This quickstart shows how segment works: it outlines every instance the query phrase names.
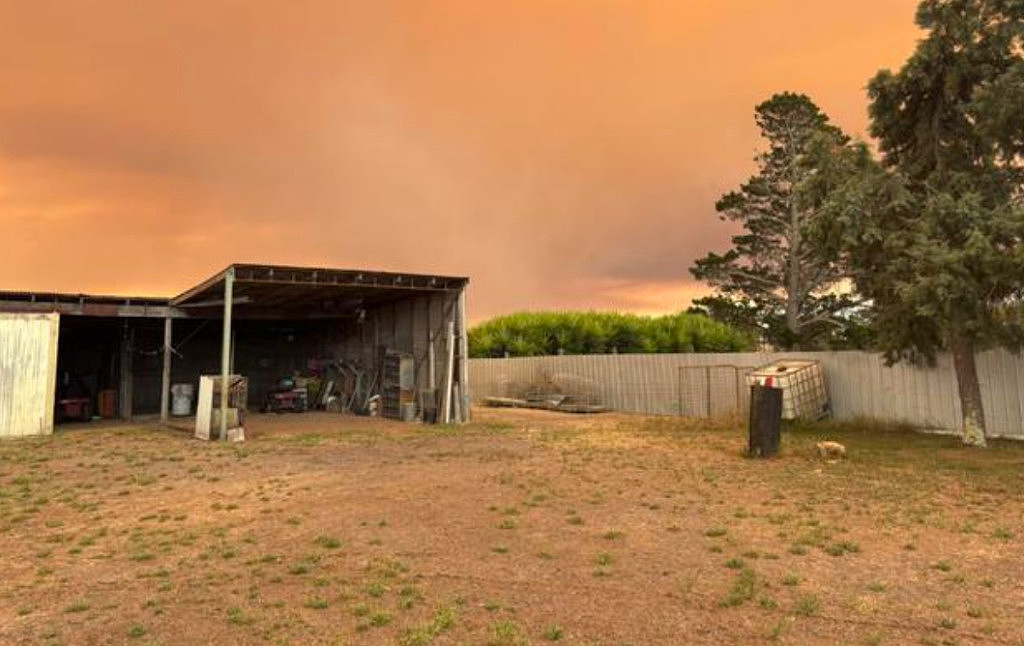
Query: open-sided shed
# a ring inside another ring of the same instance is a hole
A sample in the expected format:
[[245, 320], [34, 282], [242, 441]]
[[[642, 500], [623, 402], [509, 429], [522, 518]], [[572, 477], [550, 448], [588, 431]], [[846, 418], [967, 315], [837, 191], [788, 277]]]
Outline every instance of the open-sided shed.
[[[265, 393], [273, 389], [281, 377], [308, 369], [311, 363], [328, 360], [360, 367], [367, 376], [366, 388], [381, 388], [381, 365], [385, 354], [402, 354], [411, 370], [417, 416], [436, 406], [438, 422], [457, 422], [468, 418], [468, 386], [466, 320], [466, 278], [402, 273], [246, 264], [235, 264], [178, 296], [166, 299], [0, 291], [0, 312], [10, 317], [55, 314], [59, 317], [59, 338], [52, 366], [42, 367], [56, 374], [56, 384], [47, 407], [51, 414], [58, 402], [89, 400], [91, 412], [128, 418], [136, 414], [157, 414], [168, 421], [171, 383], [196, 383], [200, 374], [240, 374], [250, 378], [250, 407], [258, 407]], [[0, 386], [17, 383], [30, 373], [29, 367], [0, 359]], [[49, 432], [44, 415], [35, 432]], [[7, 433], [0, 419], [0, 435]]]

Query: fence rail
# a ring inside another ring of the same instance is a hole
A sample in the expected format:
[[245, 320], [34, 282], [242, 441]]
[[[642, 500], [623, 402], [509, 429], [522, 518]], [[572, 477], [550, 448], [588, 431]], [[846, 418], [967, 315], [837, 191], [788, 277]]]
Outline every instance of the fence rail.
[[[960, 411], [955, 374], [950, 356], [940, 356], [934, 368], [902, 364], [888, 367], [880, 355], [858, 352], [827, 352], [819, 353], [752, 353], [559, 356], [501, 359], [474, 359], [470, 361], [470, 383], [475, 401], [491, 396], [515, 397], [549, 387], [619, 411], [661, 415], [705, 416], [719, 414], [736, 400], [736, 389], [745, 390], [745, 371], [778, 359], [801, 358], [820, 360], [824, 369], [833, 413], [837, 419], [872, 418], [885, 421], [904, 422], [928, 429], [954, 431], [960, 428]], [[1024, 439], [1024, 358], [1002, 349], [978, 354], [978, 370], [990, 435]], [[689, 375], [704, 373], [704, 387]], [[745, 411], [746, 397], [741, 395], [735, 405]]]

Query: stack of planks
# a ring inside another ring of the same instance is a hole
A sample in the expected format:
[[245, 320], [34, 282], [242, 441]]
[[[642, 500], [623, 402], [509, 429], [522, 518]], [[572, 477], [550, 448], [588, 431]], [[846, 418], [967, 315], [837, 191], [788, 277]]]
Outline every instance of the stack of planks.
[[563, 395], [558, 395], [539, 399], [521, 399], [502, 397], [487, 397], [483, 402], [490, 407], [525, 408], [580, 414], [590, 414], [607, 412], [611, 409], [600, 405], [573, 403], [570, 398]]

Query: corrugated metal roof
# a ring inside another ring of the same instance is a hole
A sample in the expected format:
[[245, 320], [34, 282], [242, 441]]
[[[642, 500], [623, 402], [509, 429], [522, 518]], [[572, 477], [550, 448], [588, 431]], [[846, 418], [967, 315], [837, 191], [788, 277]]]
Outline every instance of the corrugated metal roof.
[[354, 270], [240, 263], [232, 265], [203, 282], [174, 297], [126, 296], [20, 291], [0, 291], [0, 312], [55, 312], [75, 316], [138, 317], [216, 317], [222, 304], [224, 279], [228, 272], [234, 272], [236, 304], [243, 305], [237, 313], [240, 317], [269, 315], [275, 311], [299, 313], [310, 316], [331, 316], [408, 297], [413, 294], [462, 289], [468, 282], [468, 278], [460, 277], [365, 270]]

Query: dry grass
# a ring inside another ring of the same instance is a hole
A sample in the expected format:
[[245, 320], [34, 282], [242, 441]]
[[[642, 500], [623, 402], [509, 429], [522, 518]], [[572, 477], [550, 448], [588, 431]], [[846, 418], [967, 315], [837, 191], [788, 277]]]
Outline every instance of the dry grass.
[[[245, 446], [204, 445], [174, 431], [134, 428], [79, 430], [44, 439], [0, 444], [0, 644], [163, 644], [200, 643], [263, 644], [652, 644], [1020, 644], [1024, 638], [1019, 581], [1024, 575], [1024, 445], [998, 443], [988, 451], [962, 450], [955, 440], [863, 424], [829, 424], [789, 430], [779, 460], [743, 459], [744, 436], [735, 426], [621, 416], [575, 417], [532, 411], [479, 411], [478, 421], [467, 428], [424, 428], [316, 414], [254, 418]], [[817, 460], [812, 445], [823, 438], [846, 443], [851, 458], [834, 465]]]

